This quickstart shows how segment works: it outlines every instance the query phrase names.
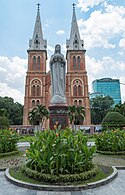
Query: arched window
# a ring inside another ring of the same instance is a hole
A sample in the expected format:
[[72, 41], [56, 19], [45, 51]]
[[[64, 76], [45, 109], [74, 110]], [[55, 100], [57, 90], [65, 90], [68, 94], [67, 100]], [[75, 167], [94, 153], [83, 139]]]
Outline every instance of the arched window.
[[35, 96], [35, 85], [33, 85], [31, 89], [31, 95], [34, 96]]
[[82, 96], [82, 88], [79, 84], [78, 89], [78, 96]]
[[35, 100], [32, 100], [32, 108], [36, 107], [35, 106]]
[[76, 96], [77, 96], [77, 88], [76, 84], [73, 88], [73, 95]]
[[75, 106], [77, 106], [77, 100], [75, 100], [74, 103]]
[[38, 71], [40, 68], [40, 56], [38, 56]]
[[78, 56], [77, 60], [78, 66], [78, 70], [80, 70], [80, 56]]
[[38, 99], [36, 102], [36, 105], [40, 105], [40, 101]]
[[82, 106], [82, 100], [79, 100], [79, 106]]
[[77, 57], [73, 56], [73, 69], [76, 69], [76, 58]]
[[34, 56], [33, 59], [33, 70], [37, 69], [36, 68], [36, 56]]
[[37, 85], [37, 89], [36, 93], [37, 91], [36, 96], [40, 96], [40, 87], [41, 86]]

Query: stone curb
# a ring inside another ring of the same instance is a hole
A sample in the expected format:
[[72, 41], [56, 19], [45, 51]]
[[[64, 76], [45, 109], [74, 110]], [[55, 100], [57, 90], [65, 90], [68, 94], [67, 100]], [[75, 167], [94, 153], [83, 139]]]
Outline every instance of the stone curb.
[[90, 189], [94, 188], [99, 187], [108, 183], [115, 179], [117, 177], [118, 173], [117, 169], [113, 166], [112, 165], [113, 171], [113, 173], [105, 179], [103, 179], [99, 181], [91, 183], [89, 183], [82, 185], [69, 185], [65, 186], [49, 185], [45, 185], [33, 184], [21, 181], [14, 178], [9, 174], [9, 169], [10, 168], [6, 169], [5, 174], [6, 179], [12, 183], [20, 187], [24, 187], [25, 188], [38, 190], [49, 191], [76, 191]]
[[118, 170], [125, 170], [125, 166], [116, 166], [114, 167]]
[[5, 171], [7, 169], [5, 168], [0, 168], [0, 171]]

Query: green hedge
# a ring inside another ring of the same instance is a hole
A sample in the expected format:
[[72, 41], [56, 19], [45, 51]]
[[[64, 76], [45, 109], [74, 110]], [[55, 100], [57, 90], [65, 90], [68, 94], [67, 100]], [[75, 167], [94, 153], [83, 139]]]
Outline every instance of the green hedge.
[[96, 152], [101, 154], [108, 155], [124, 155], [125, 153], [125, 151], [120, 151], [119, 152], [115, 151], [117, 152], [113, 151], [115, 152], [109, 151], [103, 151], [97, 150]]
[[98, 171], [98, 167], [95, 165], [94, 164], [92, 168], [91, 169], [91, 170], [84, 172], [83, 172], [79, 174], [66, 174], [64, 175], [60, 174], [57, 176], [58, 175], [48, 174], [42, 174], [41, 172], [37, 172], [37, 171], [31, 169], [25, 165], [22, 168], [22, 173], [23, 173], [30, 178], [40, 181], [52, 183], [70, 182], [81, 181], [83, 181], [91, 178], [96, 175]]
[[3, 157], [14, 155], [18, 154], [20, 152], [17, 150], [15, 151], [14, 151], [6, 153], [0, 153], [0, 158]]
[[117, 112], [110, 112], [108, 113], [107, 114], [104, 118], [102, 122], [102, 128], [104, 129], [109, 128], [107, 129], [111, 128], [109, 129], [117, 128], [122, 127], [120, 128], [125, 127], [125, 117], [119, 113]]

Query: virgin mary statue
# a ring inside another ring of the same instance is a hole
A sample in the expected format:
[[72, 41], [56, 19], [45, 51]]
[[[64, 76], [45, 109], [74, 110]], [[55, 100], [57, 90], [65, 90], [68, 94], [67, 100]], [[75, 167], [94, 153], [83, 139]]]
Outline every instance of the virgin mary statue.
[[66, 103], [65, 93], [66, 73], [66, 63], [64, 57], [61, 53], [61, 48], [59, 44], [58, 43], [55, 47], [55, 53], [51, 56], [50, 63], [51, 80], [52, 90], [52, 96], [51, 103], [54, 104], [62, 103]]

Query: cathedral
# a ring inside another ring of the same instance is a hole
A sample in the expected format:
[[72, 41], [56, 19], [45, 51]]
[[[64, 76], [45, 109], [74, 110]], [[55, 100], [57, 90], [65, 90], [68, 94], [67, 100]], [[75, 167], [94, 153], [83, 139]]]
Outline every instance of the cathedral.
[[[50, 70], [48, 73], [46, 69], [47, 53], [47, 40], [44, 40], [43, 36], [41, 20], [40, 16], [39, 3], [37, 13], [35, 25], [32, 39], [29, 42], [29, 47], [27, 51], [28, 53], [28, 67], [26, 75], [25, 91], [24, 104], [23, 125], [29, 125], [28, 117], [28, 113], [37, 105], [42, 104], [48, 108], [50, 104], [51, 96], [51, 83]], [[85, 54], [86, 50], [84, 48], [84, 44], [83, 40], [81, 40], [79, 31], [77, 21], [75, 10], [75, 5], [73, 5], [73, 10], [71, 26], [70, 33], [70, 38], [66, 42], [66, 64], [67, 68], [66, 79], [66, 97], [68, 106], [71, 105], [85, 106], [85, 118], [84, 123], [79, 125], [90, 126], [91, 122], [90, 117], [90, 108], [88, 88], [88, 80], [85, 62]], [[48, 128], [48, 121], [43, 127]]]

